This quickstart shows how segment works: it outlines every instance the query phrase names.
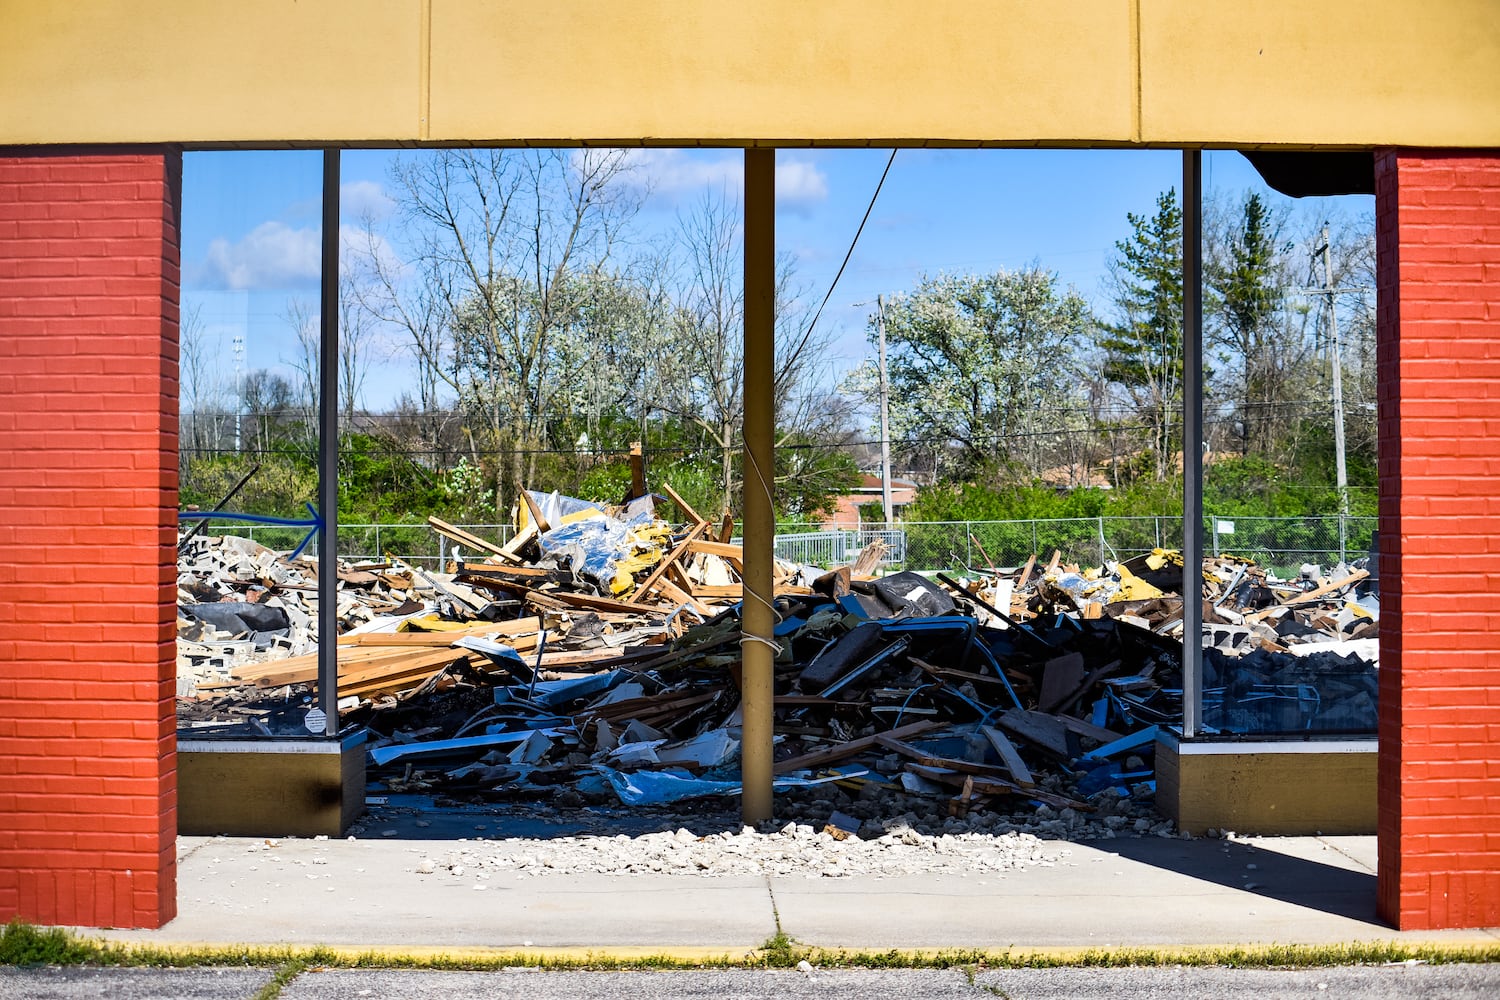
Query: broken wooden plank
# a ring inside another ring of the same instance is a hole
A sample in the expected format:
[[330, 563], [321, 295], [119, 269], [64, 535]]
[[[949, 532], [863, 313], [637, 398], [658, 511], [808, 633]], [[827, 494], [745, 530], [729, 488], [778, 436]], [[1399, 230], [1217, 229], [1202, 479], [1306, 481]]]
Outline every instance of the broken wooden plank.
[[700, 539], [692, 542], [688, 551], [695, 553], [701, 553], [715, 555], [733, 562], [743, 562], [743, 548], [740, 544], [718, 542], [705, 539]]
[[527, 509], [532, 523], [539, 533], [545, 533], [552, 528], [543, 515], [539, 506], [531, 495], [529, 490], [522, 489], [520, 493]]
[[645, 467], [642, 441], [631, 442], [628, 458], [631, 474], [631, 484], [630, 493], [623, 502], [628, 503], [647, 494]]
[[997, 720], [1000, 726], [1025, 740], [1028, 744], [1064, 759], [1070, 756], [1065, 727], [1058, 718], [1041, 712], [1010, 709], [1001, 715]]
[[435, 516], [428, 516], [427, 523], [433, 530], [458, 544], [496, 555], [503, 554], [504, 548], [500, 546], [440, 519]]
[[1025, 587], [1030, 577], [1036, 562], [1037, 555], [1033, 552], [1028, 559], [1020, 573], [1016, 579], [1016, 589], [1019, 590]]
[[688, 521], [694, 524], [707, 523], [705, 519], [667, 483], [663, 483], [662, 488], [665, 493], [682, 512], [687, 515]]
[[938, 728], [943, 724], [929, 719], [893, 729], [885, 733], [863, 737], [785, 760], [774, 765], [774, 772], [780, 774], [795, 770], [816, 768], [854, 756], [877, 745], [879, 735], [894, 739], [902, 739]]
[[906, 770], [926, 779], [955, 788], [962, 788], [967, 777], [973, 777], [973, 789], [976, 793], [992, 795], [1016, 795], [1051, 805], [1057, 808], [1070, 808], [1082, 812], [1093, 812], [1096, 808], [1091, 804], [1037, 788], [1024, 789], [1008, 781], [965, 775], [955, 771], [914, 763], [906, 764]]
[[1110, 743], [1121, 738], [1122, 734], [1089, 723], [1067, 715], [1058, 715], [1053, 717], [1065, 728], [1080, 736], [1105, 744]]
[[903, 741], [884, 735], [876, 736], [877, 744], [924, 765], [948, 769], [966, 774], [1008, 780], [1007, 774], [1002, 774], [1002, 769], [997, 766], [953, 758], [945, 758], [932, 754]]
[[1084, 657], [1080, 652], [1071, 652], [1047, 661], [1043, 668], [1038, 707], [1042, 712], [1050, 713], [1077, 691], [1087, 674]]
[[1247, 624], [1260, 621], [1291, 608], [1310, 603], [1329, 597], [1367, 578], [1369, 570], [1359, 569], [1338, 580], [1309, 591], [1285, 599], [1279, 604], [1253, 614], [1244, 617]]
[[1033, 776], [1010, 740], [1000, 731], [992, 727], [982, 726], [981, 731], [995, 750], [1017, 784], [1026, 788], [1034, 787], [1035, 783]]
[[701, 602], [669, 578], [671, 574], [657, 582], [656, 589], [676, 606], [687, 606], [706, 618], [716, 613], [714, 609]]
[[1117, 659], [1102, 665], [1091, 671], [1078, 686], [1072, 695], [1065, 699], [1054, 708], [1057, 713], [1068, 713], [1080, 699], [1101, 679], [1121, 668], [1123, 662]]
[[537, 539], [539, 534], [534, 524], [528, 524], [509, 541], [501, 549], [496, 555], [508, 562], [519, 565], [524, 564], [526, 560], [519, 554], [527, 545]]

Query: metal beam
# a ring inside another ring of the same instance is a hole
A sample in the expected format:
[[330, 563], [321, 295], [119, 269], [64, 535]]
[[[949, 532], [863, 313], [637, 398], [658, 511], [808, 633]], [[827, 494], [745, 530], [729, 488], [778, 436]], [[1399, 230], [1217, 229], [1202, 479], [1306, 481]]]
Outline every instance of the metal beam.
[[742, 605], [742, 820], [755, 824], [773, 818], [772, 780], [774, 644], [773, 576], [774, 556], [774, 450], [775, 150], [749, 147], [744, 152], [745, 183], [744, 220], [743, 441], [744, 598]]
[[323, 169], [320, 307], [318, 505], [322, 525], [318, 540], [318, 620], [319, 706], [326, 716], [324, 734], [331, 737], [338, 733], [337, 552], [338, 462], [338, 377], [339, 341], [338, 318], [340, 149], [324, 150]]
[[1203, 421], [1202, 408], [1202, 317], [1201, 150], [1183, 150], [1183, 275], [1183, 312], [1182, 335], [1183, 365], [1183, 684], [1183, 737], [1192, 738], [1201, 727], [1202, 693], [1202, 518]]

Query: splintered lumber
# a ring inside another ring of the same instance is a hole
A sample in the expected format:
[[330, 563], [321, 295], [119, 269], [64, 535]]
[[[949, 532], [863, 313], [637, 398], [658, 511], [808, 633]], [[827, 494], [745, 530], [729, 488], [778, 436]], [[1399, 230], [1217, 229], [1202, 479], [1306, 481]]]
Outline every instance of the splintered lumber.
[[983, 726], [980, 730], [995, 750], [1011, 774], [1013, 780], [1022, 787], [1030, 788], [1036, 785], [1033, 777], [1015, 747], [1003, 733], [993, 727]]
[[690, 544], [689, 551], [693, 553], [701, 553], [715, 555], [726, 560], [736, 572], [743, 577], [744, 572], [743, 553], [743, 545], [705, 539], [698, 539]]
[[1037, 557], [1036, 553], [1032, 553], [1028, 559], [1020, 573], [1016, 579], [1016, 588], [1020, 589], [1026, 586], [1035, 565]]
[[528, 490], [522, 489], [520, 493], [529, 513], [531, 521], [539, 533], [545, 533], [550, 530], [550, 526], [536, 502], [531, 496]]
[[860, 552], [854, 563], [849, 568], [850, 576], [854, 578], [866, 578], [872, 575], [889, 548], [882, 539], [875, 539], [866, 545]]
[[1068, 758], [1067, 731], [1059, 718], [1041, 712], [1010, 709], [998, 717], [999, 725], [1039, 749], [1047, 751], [1061, 758]]
[[664, 483], [662, 489], [667, 495], [688, 518], [693, 524], [705, 523], [706, 519], [697, 513], [670, 485]]
[[[395, 691], [417, 686], [435, 673], [459, 661], [473, 664], [478, 656], [465, 650], [449, 648], [432, 650], [418, 649], [373, 650], [364, 654], [340, 658], [338, 693], [340, 697]], [[240, 671], [235, 675], [243, 681], [252, 681], [260, 687], [277, 687], [289, 684], [318, 685], [318, 656], [314, 653]]]
[[1104, 728], [1098, 727], [1071, 716], [1063, 714], [1054, 717], [1064, 728], [1082, 737], [1093, 740], [1102, 744], [1107, 744], [1123, 738], [1123, 734]]
[[726, 511], [723, 516], [721, 525], [718, 533], [717, 540], [722, 543], [727, 543], [732, 539], [734, 531], [734, 521], [731, 513]]
[[883, 734], [876, 737], [877, 744], [924, 765], [942, 768], [966, 774], [1003, 780], [1008, 780], [1007, 774], [1002, 773], [1002, 768], [996, 766], [959, 759], [938, 757], [898, 739]]
[[689, 532], [685, 539], [673, 548], [657, 565], [631, 596], [626, 603], [636, 605], [653, 589], [666, 573], [668, 569], [690, 551], [690, 547], [708, 528], [707, 522], [699, 521]]
[[743, 596], [743, 584], [738, 583], [723, 585], [695, 585], [692, 592], [696, 598], [709, 600], [720, 599], [740, 600]]
[[525, 563], [520, 553], [525, 546], [538, 538], [539, 534], [535, 524], [528, 524], [496, 553], [500, 557], [511, 563], [520, 564]]
[[1085, 660], [1082, 654], [1075, 651], [1047, 661], [1044, 665], [1038, 706], [1041, 711], [1051, 713], [1077, 692], [1087, 676]]
[[1091, 804], [1035, 788], [1024, 788], [1002, 779], [980, 777], [966, 774], [949, 769], [914, 763], [905, 765], [906, 770], [920, 777], [954, 788], [962, 788], [971, 778], [973, 793], [988, 795], [1017, 795], [1060, 808], [1070, 808], [1080, 812], [1093, 812], [1096, 808]]
[[[610, 722], [639, 721], [656, 729], [658, 723], [670, 723], [685, 714], [685, 710], [713, 701], [721, 695], [720, 689], [702, 693], [676, 692], [623, 700], [588, 709], [578, 715], [577, 720], [603, 719]], [[578, 728], [584, 728], [588, 722], [580, 721]]]
[[795, 770], [815, 768], [842, 760], [877, 746], [880, 737], [899, 740], [926, 732], [944, 725], [934, 720], [923, 720], [890, 730], [884, 733], [859, 738], [781, 761], [774, 765], [774, 772], [780, 774]]
[[997, 563], [992, 559], [974, 534], [971, 531], [968, 535], [970, 540], [978, 550], [986, 565], [992, 572], [998, 568]]
[[1279, 612], [1328, 597], [1368, 577], [1368, 570], [1357, 570], [1338, 580], [1309, 591], [1291, 596], [1280, 603], [1257, 613], [1245, 616], [1246, 623], [1258, 622]]
[[664, 616], [671, 614], [674, 608], [632, 603], [592, 595], [556, 590], [552, 591], [531, 591], [526, 598], [540, 607], [571, 607], [591, 610], [624, 613], [636, 615], [654, 614]]
[[658, 591], [676, 605], [686, 605], [705, 617], [710, 616], [715, 613], [713, 609], [698, 600], [671, 580], [665, 577], [656, 583]]
[[688, 549], [694, 553], [711, 554], [734, 562], [743, 560], [743, 547], [738, 544], [721, 542], [704, 539], [692, 541]]
[[647, 494], [645, 468], [642, 442], [637, 441], [631, 443], [628, 457], [631, 474], [631, 487], [629, 496], [624, 499], [626, 503]]
[[489, 541], [433, 516], [429, 516], [427, 522], [436, 532], [459, 544], [496, 555], [504, 555], [504, 548]]
[[519, 566], [502, 566], [485, 563], [459, 562], [456, 578], [473, 583], [497, 584], [501, 586], [526, 588], [539, 586], [544, 583], [554, 581], [563, 576], [556, 570], [541, 567]]
[[1078, 701], [1082, 699], [1095, 683], [1109, 674], [1114, 672], [1122, 667], [1122, 661], [1117, 659], [1101, 665], [1093, 669], [1083, 680], [1074, 693], [1057, 705], [1055, 711], [1062, 713], [1069, 712]]

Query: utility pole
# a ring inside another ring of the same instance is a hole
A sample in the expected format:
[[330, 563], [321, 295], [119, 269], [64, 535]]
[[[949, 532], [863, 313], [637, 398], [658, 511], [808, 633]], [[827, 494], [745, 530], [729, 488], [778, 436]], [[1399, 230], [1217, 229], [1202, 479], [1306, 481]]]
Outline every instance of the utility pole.
[[241, 415], [243, 408], [243, 395], [244, 385], [243, 380], [245, 349], [244, 336], [240, 333], [235, 333], [232, 338], [232, 348], [234, 363], [234, 387], [235, 409], [234, 432], [234, 449], [237, 454], [241, 449]]
[[882, 485], [882, 504], [884, 529], [890, 532], [892, 525], [892, 509], [888, 401], [888, 387], [886, 349], [886, 338], [882, 296], [876, 296], [877, 308], [878, 352]]
[[1329, 225], [1325, 222], [1322, 232], [1323, 243], [1321, 248], [1324, 268], [1324, 287], [1327, 294], [1331, 359], [1331, 371], [1336, 471], [1336, 483], [1339, 495], [1340, 512], [1339, 531], [1340, 562], [1344, 562], [1346, 555], [1346, 519], [1349, 512], [1343, 405], [1341, 347], [1338, 328], [1331, 259], [1331, 245]]

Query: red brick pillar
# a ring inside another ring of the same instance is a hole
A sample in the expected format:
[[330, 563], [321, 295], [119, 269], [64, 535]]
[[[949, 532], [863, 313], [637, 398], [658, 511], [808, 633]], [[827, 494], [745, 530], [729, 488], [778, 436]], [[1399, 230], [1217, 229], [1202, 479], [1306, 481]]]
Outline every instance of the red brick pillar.
[[159, 927], [176, 913], [174, 675], [180, 154], [159, 148], [91, 151], [0, 148], [0, 920], [120, 927]]
[[1379, 790], [1379, 913], [1401, 930], [1500, 925], [1500, 569], [1500, 263], [1500, 152], [1392, 150], [1377, 153], [1378, 320], [1381, 634]]

